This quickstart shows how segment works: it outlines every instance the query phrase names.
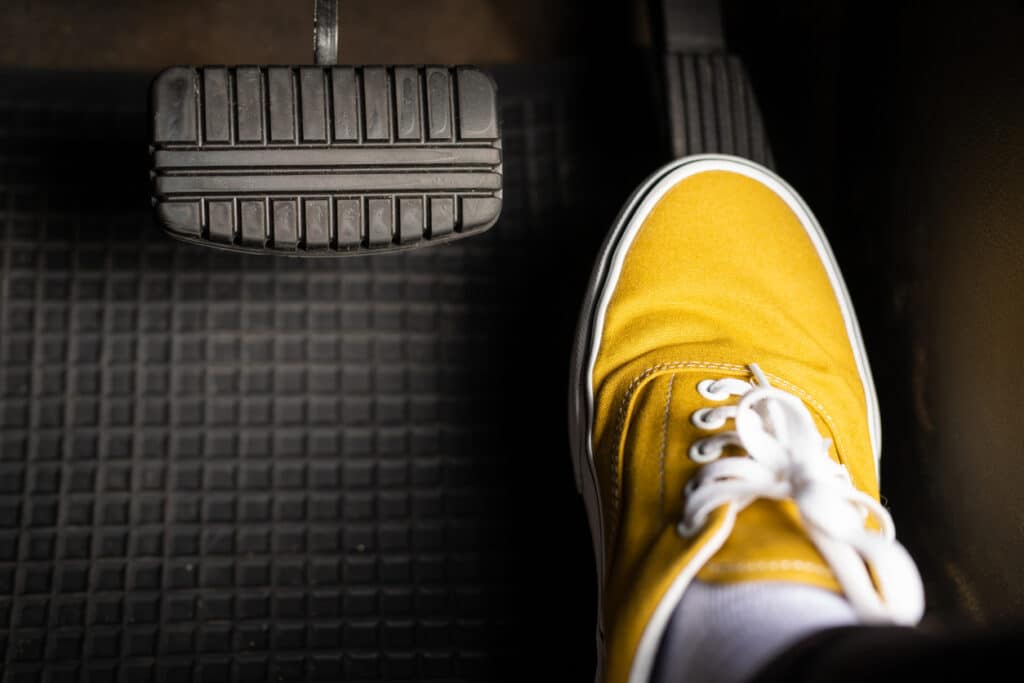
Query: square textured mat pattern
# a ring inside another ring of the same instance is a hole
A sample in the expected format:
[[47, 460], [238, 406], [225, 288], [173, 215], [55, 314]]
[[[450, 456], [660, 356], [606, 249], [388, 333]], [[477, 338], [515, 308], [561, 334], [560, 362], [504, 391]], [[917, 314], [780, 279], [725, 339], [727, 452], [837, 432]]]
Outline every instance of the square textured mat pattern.
[[[566, 72], [498, 71], [505, 142], [506, 205], [501, 223], [485, 236], [415, 253], [327, 262], [239, 255], [176, 243], [159, 234], [146, 203], [146, 78], [7, 74], [0, 102], [0, 649], [3, 681], [488, 680], [521, 675], [549, 657], [568, 657], [579, 676], [592, 676], [593, 572], [586, 527], [566, 457], [564, 406], [569, 339], [590, 255], [636, 176], [615, 185], [615, 173], [601, 172], [603, 186], [586, 186], [580, 172], [594, 138], [571, 122], [579, 84]], [[598, 214], [582, 240], [575, 228], [587, 209]], [[595, 190], [613, 197], [604, 203], [586, 199]], [[527, 647], [541, 660], [522, 661]]]

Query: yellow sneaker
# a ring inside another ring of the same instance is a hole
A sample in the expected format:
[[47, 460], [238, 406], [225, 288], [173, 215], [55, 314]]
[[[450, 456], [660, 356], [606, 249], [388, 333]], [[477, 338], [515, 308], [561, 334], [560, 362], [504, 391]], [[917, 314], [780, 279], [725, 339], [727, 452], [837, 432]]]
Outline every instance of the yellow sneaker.
[[570, 421], [574, 468], [590, 521], [599, 575], [598, 680], [647, 682], [666, 623], [687, 587], [695, 578], [712, 583], [772, 580], [804, 583], [842, 593], [863, 622], [916, 623], [923, 613], [923, 589], [914, 563], [895, 539], [891, 518], [878, 501], [879, 414], [876, 395], [855, 314], [826, 238], [806, 205], [786, 183], [763, 167], [743, 159], [716, 155], [684, 158], [655, 173], [630, 199], [602, 248], [582, 311], [572, 365]]

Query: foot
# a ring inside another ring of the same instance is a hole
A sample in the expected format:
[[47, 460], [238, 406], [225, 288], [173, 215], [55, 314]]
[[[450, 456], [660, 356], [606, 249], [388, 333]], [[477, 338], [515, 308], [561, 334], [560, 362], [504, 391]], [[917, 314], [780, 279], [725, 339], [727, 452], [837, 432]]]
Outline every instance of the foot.
[[855, 314], [825, 236], [804, 203], [789, 186], [765, 168], [735, 157], [702, 156], [682, 159], [661, 170], [634, 194], [611, 232], [596, 265], [578, 331], [570, 399], [570, 425], [577, 482], [587, 507], [599, 573], [598, 680], [647, 682], [665, 626], [676, 604], [695, 579], [713, 584], [780, 580], [815, 586], [843, 595], [862, 622], [915, 624], [923, 613], [923, 593], [918, 572], [906, 551], [895, 541], [891, 518], [879, 502], [878, 464], [880, 441], [878, 405]]

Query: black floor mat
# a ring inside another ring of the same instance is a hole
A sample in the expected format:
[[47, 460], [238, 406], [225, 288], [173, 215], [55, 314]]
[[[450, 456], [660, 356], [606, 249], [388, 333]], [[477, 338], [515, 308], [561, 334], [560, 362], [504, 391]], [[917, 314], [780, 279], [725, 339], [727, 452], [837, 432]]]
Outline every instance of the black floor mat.
[[590, 258], [622, 201], [654, 165], [640, 63], [565, 69], [513, 68], [496, 71], [502, 104], [506, 186], [503, 218], [490, 234], [404, 255], [323, 262], [240, 255], [173, 243], [154, 228], [147, 203], [145, 77], [0, 74], [0, 237], [3, 294], [0, 298], [0, 633], [4, 681], [453, 680], [537, 677], [555, 663], [567, 681], [593, 676], [593, 572], [586, 526], [569, 467], [564, 421], [569, 340]]

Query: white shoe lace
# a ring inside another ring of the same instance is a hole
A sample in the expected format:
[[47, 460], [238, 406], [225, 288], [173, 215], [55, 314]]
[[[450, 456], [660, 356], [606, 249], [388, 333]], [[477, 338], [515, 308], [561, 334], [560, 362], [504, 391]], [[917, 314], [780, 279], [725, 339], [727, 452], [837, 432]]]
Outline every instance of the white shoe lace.
[[[732, 378], [702, 381], [697, 389], [705, 398], [721, 401], [732, 395], [742, 396], [738, 404], [699, 409], [692, 416], [693, 423], [704, 430], [720, 429], [729, 418], [735, 421], [735, 431], [722, 432], [697, 440], [689, 450], [690, 458], [704, 465], [687, 484], [683, 517], [678, 526], [679, 534], [690, 537], [706, 524], [709, 514], [725, 504], [734, 504], [736, 514], [757, 499], [794, 500], [808, 535], [823, 556], [859, 617], [866, 622], [917, 624], [924, 612], [924, 598], [920, 575], [908, 552], [896, 541], [893, 521], [887, 510], [873, 498], [855, 488], [845, 467], [832, 460], [828, 454], [831, 442], [821, 436], [809, 411], [798, 397], [771, 386], [757, 364], [751, 365], [756, 384]], [[726, 445], [740, 447], [748, 457], [720, 457]], [[873, 518], [880, 531], [869, 530], [865, 523]]]

